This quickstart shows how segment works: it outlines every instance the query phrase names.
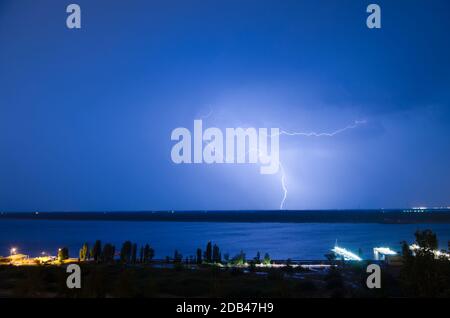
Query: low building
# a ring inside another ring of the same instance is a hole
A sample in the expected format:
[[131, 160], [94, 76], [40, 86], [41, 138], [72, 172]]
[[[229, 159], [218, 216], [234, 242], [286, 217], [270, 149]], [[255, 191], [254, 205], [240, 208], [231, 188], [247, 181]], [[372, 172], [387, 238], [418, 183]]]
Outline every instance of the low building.
[[8, 260], [9, 258], [10, 262], [14, 262], [26, 260], [30, 257], [29, 256], [24, 254], [15, 254], [8, 256]]

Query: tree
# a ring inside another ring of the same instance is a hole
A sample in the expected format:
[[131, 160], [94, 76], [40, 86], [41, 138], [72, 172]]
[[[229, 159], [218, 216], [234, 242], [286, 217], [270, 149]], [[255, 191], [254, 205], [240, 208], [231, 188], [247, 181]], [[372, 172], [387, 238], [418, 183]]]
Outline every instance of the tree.
[[219, 245], [214, 244], [212, 254], [212, 261], [215, 263], [221, 263], [221, 257], [220, 250], [218, 246]]
[[205, 254], [205, 258], [206, 262], [211, 263], [212, 261], [212, 246], [211, 242], [208, 242], [207, 245]]
[[255, 258], [254, 259], [255, 262], [259, 264], [260, 262], [261, 264], [261, 261], [260, 252], [258, 251]]
[[59, 247], [57, 256], [59, 261], [61, 261], [65, 260], [69, 258], [69, 251], [67, 247], [62, 247], [64, 248], [60, 248]]
[[146, 244], [144, 248], [144, 251], [143, 262], [146, 263], [150, 262], [153, 258], [155, 253], [154, 254], [154, 249], [149, 246], [149, 244]]
[[127, 241], [123, 243], [120, 254], [120, 259], [122, 263], [130, 263], [132, 250], [132, 243], [129, 241]]
[[268, 253], [265, 253], [263, 261], [264, 266], [265, 265], [270, 265], [271, 263], [271, 259]]
[[147, 243], [144, 248], [144, 254], [143, 261], [144, 263], [148, 263], [149, 261], [149, 253], [150, 247]]
[[402, 254], [403, 258], [407, 258], [412, 257], [412, 252], [410, 248], [409, 249], [409, 244], [405, 241], [404, 240], [401, 244], [402, 248]]
[[131, 262], [134, 264], [136, 264], [137, 258], [137, 245], [135, 242], [132, 246], [131, 258]]
[[112, 244], [106, 243], [108, 244], [105, 244], [102, 252], [101, 261], [105, 263], [112, 263], [114, 260], [115, 252], [115, 248]]
[[438, 242], [436, 234], [429, 230], [419, 231], [419, 230], [415, 232], [416, 242], [421, 248], [426, 249], [433, 250], [437, 250], [438, 248]]
[[95, 243], [91, 252], [92, 255], [91, 255], [94, 260], [94, 261], [98, 262], [100, 259], [102, 252], [102, 247], [100, 239], [99, 241], [98, 239]]
[[402, 288], [406, 293], [406, 296], [413, 297], [445, 297], [450, 294], [450, 261], [446, 258], [437, 258], [434, 252], [437, 248], [437, 236], [429, 230], [415, 232], [416, 242], [420, 248], [415, 250], [413, 255], [407, 243], [403, 242], [402, 246], [403, 256], [403, 265], [400, 272], [400, 280]]
[[229, 261], [229, 253], [225, 253], [224, 255], [224, 259], [225, 263], [228, 263]]
[[89, 259], [89, 250], [88, 243], [84, 243], [81, 249], [80, 248], [79, 257], [80, 261], [85, 261]]
[[[292, 259], [290, 258], [289, 257], [286, 261], [286, 265], [287, 267], [291, 267], [292, 265]], [[269, 262], [270, 264], [270, 261]]]
[[328, 253], [324, 255], [330, 263], [331, 262], [332, 262], [336, 260], [336, 254], [331, 252], [332, 253]]
[[143, 263], [144, 257], [144, 248], [145, 247], [141, 246], [140, 251], [139, 262], [142, 263]]
[[244, 265], [246, 262], [246, 258], [245, 253], [241, 250], [239, 254], [238, 254], [232, 259], [232, 263], [235, 265]]
[[202, 264], [203, 260], [202, 259], [202, 250], [199, 248], [198, 247], [196, 254], [196, 263], [198, 264]]
[[182, 258], [183, 258], [182, 254], [177, 251], [179, 250], [175, 250], [174, 255], [174, 263], [177, 263], [178, 264], [182, 262]]
[[149, 261], [150, 261], [154, 258], [155, 252], [153, 248], [151, 247], [150, 247], [148, 255], [149, 257]]

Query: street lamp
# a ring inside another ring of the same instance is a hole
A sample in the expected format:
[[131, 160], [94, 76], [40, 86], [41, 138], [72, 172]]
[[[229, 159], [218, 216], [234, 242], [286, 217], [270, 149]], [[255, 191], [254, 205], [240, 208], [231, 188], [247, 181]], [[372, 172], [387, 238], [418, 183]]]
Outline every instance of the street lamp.
[[17, 249], [18, 248], [14, 247], [10, 249], [10, 253], [11, 255], [15, 255], [17, 253]]

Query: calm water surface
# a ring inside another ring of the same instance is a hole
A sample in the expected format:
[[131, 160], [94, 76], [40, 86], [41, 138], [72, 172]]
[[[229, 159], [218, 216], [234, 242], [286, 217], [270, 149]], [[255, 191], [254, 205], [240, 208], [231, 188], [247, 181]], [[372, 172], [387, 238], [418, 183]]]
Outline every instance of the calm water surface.
[[143, 222], [84, 221], [9, 220], [1, 220], [0, 225], [0, 255], [7, 255], [10, 248], [15, 245], [25, 254], [34, 256], [44, 251], [55, 254], [58, 247], [68, 246], [71, 256], [76, 257], [81, 246], [85, 240], [91, 244], [97, 239], [114, 244], [119, 249], [123, 241], [128, 240], [141, 244], [150, 243], [155, 249], [157, 259], [173, 255], [176, 248], [185, 256], [195, 255], [197, 247], [204, 247], [209, 239], [219, 245], [223, 253], [229, 253], [232, 257], [242, 249], [251, 258], [260, 250], [261, 254], [267, 252], [275, 259], [322, 259], [338, 239], [338, 245], [357, 251], [360, 247], [365, 258], [372, 258], [372, 248], [376, 246], [388, 246], [396, 250], [400, 249], [400, 241], [414, 242], [414, 232], [418, 229], [431, 229], [437, 233], [441, 248], [447, 248], [447, 243], [450, 239], [450, 224], [417, 224], [409, 225], [299, 223], [295, 224], [269, 223], [221, 223]]

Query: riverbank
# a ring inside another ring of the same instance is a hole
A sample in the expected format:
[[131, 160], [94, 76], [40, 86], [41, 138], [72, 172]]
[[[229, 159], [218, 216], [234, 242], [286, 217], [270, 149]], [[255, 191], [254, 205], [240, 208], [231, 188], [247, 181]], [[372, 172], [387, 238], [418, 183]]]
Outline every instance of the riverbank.
[[133, 265], [81, 263], [82, 282], [81, 289], [68, 289], [66, 285], [67, 274], [65, 270], [67, 264], [59, 266], [52, 265], [42, 266], [0, 266], [0, 297], [34, 297], [38, 298], [61, 297], [193, 297], [297, 297], [376, 297], [377, 293], [367, 289], [364, 284], [365, 267], [361, 264], [341, 266], [335, 269], [326, 269], [319, 271], [314, 271], [303, 268], [222, 268], [215, 266], [202, 265], [194, 267], [186, 266], [160, 267], [152, 265]]
[[[268, 253], [258, 253], [251, 259], [242, 251], [234, 256], [222, 255], [220, 247], [216, 243], [208, 242], [205, 249], [198, 248], [195, 257], [183, 257], [176, 249], [172, 258], [168, 257], [164, 260], [154, 260], [155, 251], [148, 243], [140, 247], [130, 241], [124, 241], [118, 254], [115, 246], [109, 243], [103, 244], [98, 240], [92, 245], [86, 243], [81, 246], [78, 259], [71, 258], [67, 247], [59, 248], [57, 256], [42, 256], [32, 259], [20, 253], [18, 247], [10, 248], [11, 255], [0, 260], [0, 297], [170, 297], [241, 297], [296, 297], [313, 298], [332, 297], [445, 297], [450, 296], [450, 256], [446, 250], [438, 250], [438, 236], [430, 230], [415, 231], [416, 242], [412, 246], [403, 241], [400, 254], [391, 255], [391, 251], [385, 247], [377, 249], [377, 253], [386, 255], [384, 261], [364, 260], [350, 252], [335, 246], [333, 253], [327, 254], [327, 261], [295, 261], [288, 259], [284, 261], [273, 260]], [[76, 264], [75, 268], [81, 288], [68, 288], [67, 280], [72, 270], [68, 266], [72, 263]], [[376, 286], [368, 283], [370, 276], [377, 281]]]

